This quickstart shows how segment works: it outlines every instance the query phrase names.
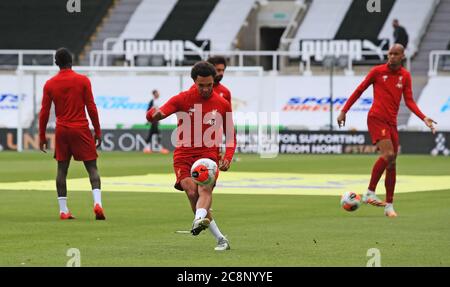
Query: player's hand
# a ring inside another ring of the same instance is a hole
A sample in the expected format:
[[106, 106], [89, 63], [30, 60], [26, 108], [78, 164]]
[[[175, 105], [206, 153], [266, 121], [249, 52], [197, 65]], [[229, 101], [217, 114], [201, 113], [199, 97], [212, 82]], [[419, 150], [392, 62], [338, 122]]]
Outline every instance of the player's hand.
[[337, 122], [339, 127], [341, 127], [345, 126], [346, 117], [346, 113], [342, 112], [340, 112], [339, 116], [337, 118]]
[[230, 165], [230, 161], [226, 159], [222, 159], [220, 160], [219, 161], [219, 170], [223, 171], [227, 171], [229, 169]]
[[102, 141], [101, 137], [96, 136], [94, 137], [95, 139], [96, 148], [99, 148], [101, 145]]
[[425, 117], [423, 121], [425, 122], [426, 126], [430, 128], [433, 134], [435, 134], [436, 130], [433, 124], [437, 124], [438, 123], [433, 120], [433, 119], [426, 117]]
[[39, 143], [39, 147], [42, 152], [46, 153], [47, 151], [46, 152], [47, 146], [47, 142], [46, 140], [44, 141], [40, 141]]

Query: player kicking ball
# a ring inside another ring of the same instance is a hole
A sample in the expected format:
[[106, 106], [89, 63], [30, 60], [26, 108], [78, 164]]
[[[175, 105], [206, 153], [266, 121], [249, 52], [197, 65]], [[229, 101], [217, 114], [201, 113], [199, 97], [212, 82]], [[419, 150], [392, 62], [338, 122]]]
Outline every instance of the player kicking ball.
[[[60, 72], [45, 83], [39, 120], [40, 151], [47, 152], [46, 129], [52, 102], [55, 107], [56, 121], [54, 158], [57, 162], [57, 172], [56, 183], [61, 220], [75, 219], [67, 207], [67, 196], [66, 179], [71, 157], [78, 161], [83, 161], [89, 175], [94, 201], [94, 211], [96, 220], [105, 220], [101, 199], [101, 184], [96, 162], [98, 156], [95, 148], [101, 145], [101, 133], [97, 109], [93, 98], [90, 81], [86, 76], [75, 73], [72, 69], [72, 55], [66, 48], [61, 48], [56, 51], [55, 62], [60, 68]], [[91, 133], [85, 111], [86, 107], [95, 130], [95, 140]]]
[[[156, 122], [176, 113], [178, 118], [176, 147], [173, 158], [173, 164], [176, 177], [175, 189], [185, 191], [194, 214], [195, 214], [191, 232], [195, 236], [204, 230], [208, 228], [216, 239], [218, 243], [215, 250], [220, 251], [230, 249], [229, 241], [221, 232], [211, 214], [212, 194], [215, 185], [198, 185], [191, 176], [191, 167], [198, 160], [204, 158], [214, 161], [221, 171], [228, 171], [236, 148], [236, 140], [231, 107], [229, 102], [213, 91], [214, 79], [216, 72], [214, 66], [209, 63], [202, 61], [194, 65], [191, 71], [191, 76], [196, 86], [173, 97], [166, 103], [158, 109], [152, 108], [147, 113], [147, 121]], [[226, 153], [220, 158], [219, 151], [224, 133], [226, 137]]]
[[[372, 141], [377, 147], [380, 153], [380, 156], [374, 165], [372, 171], [369, 186], [367, 191], [363, 196], [363, 203], [370, 204], [376, 206], [385, 206], [384, 212], [386, 216], [391, 217], [397, 216], [393, 206], [394, 192], [396, 181], [396, 158], [398, 153], [399, 141], [397, 126], [397, 117], [402, 96], [403, 95], [407, 107], [417, 116], [424, 121], [425, 125], [429, 127], [434, 135], [436, 122], [424, 115], [417, 106], [412, 95], [412, 82], [410, 73], [402, 66], [402, 61], [405, 57], [404, 52], [404, 47], [399, 44], [395, 44], [388, 50], [388, 63], [372, 68], [362, 83], [358, 86], [345, 105], [337, 119], [339, 127], [344, 126], [346, 119], [346, 114], [355, 102], [370, 85], [373, 85], [374, 93], [374, 97], [373, 104], [368, 114], [367, 122], [368, 128]], [[384, 202], [376, 196], [375, 191], [377, 185], [381, 177], [385, 171], [386, 202]]]

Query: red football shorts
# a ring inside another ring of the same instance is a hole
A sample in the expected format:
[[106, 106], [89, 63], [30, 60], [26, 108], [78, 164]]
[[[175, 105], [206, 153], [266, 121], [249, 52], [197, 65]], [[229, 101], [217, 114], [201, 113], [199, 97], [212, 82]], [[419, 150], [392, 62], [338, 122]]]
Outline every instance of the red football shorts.
[[196, 155], [188, 154], [182, 154], [174, 155], [174, 160], [173, 164], [174, 170], [176, 177], [176, 182], [174, 186], [178, 190], [183, 191], [180, 181], [184, 179], [191, 176], [190, 171], [193, 164], [198, 160], [202, 158], [208, 158], [216, 162], [217, 166], [219, 157], [217, 153], [209, 153], [205, 153]]
[[397, 153], [399, 145], [399, 137], [398, 133], [397, 126], [388, 123], [381, 119], [372, 116], [368, 116], [367, 120], [368, 130], [372, 140], [372, 144], [376, 144], [379, 141], [385, 139], [390, 139], [392, 142], [394, 148], [394, 152]]
[[55, 149], [54, 158], [58, 161], [63, 161], [70, 160], [72, 155], [75, 160], [80, 161], [88, 161], [96, 159], [98, 156], [96, 150], [95, 141], [93, 136], [89, 128], [70, 128], [62, 126], [57, 126], [55, 133]]

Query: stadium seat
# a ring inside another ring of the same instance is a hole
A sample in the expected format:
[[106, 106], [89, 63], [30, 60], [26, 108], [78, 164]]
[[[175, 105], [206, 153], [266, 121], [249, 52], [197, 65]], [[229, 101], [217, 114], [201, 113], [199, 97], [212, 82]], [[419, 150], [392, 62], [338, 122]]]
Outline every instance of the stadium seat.
[[119, 51], [123, 49], [123, 39], [153, 39], [161, 27], [171, 11], [177, 2], [177, 0], [143, 0], [133, 14], [124, 30], [113, 48], [114, 50]]
[[67, 1], [53, 0], [38, 1], [18, 0], [2, 0], [0, 3], [0, 26], [13, 28], [2, 28], [2, 32], [0, 44], [0, 49], [56, 49], [62, 46], [69, 48], [76, 56], [80, 53], [113, 3], [113, 0], [82, 1], [82, 13], [69, 13], [66, 7]]
[[194, 40], [196, 36], [212, 12], [219, 1], [220, 0], [178, 0], [176, 4], [153, 39], [160, 40]]
[[308, 11], [295, 36], [290, 48], [291, 51], [299, 51], [299, 41], [303, 39], [334, 39], [336, 33], [339, 28], [340, 24], [343, 20], [348, 9], [352, 3], [352, 0], [342, 0], [338, 1], [332, 0], [316, 0], [312, 1]]
[[211, 40], [211, 50], [222, 51], [231, 50], [232, 48], [233, 41], [244, 23], [256, 0], [220, 0], [201, 29], [196, 38], [199, 40], [207, 39]]

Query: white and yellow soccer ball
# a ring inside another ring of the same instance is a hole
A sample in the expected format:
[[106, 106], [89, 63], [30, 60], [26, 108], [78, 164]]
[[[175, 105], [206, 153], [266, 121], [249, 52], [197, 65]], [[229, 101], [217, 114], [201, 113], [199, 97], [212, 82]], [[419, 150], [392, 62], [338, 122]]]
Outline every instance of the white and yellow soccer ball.
[[217, 164], [213, 160], [206, 158], [202, 158], [194, 162], [194, 163], [191, 168], [191, 176], [194, 181], [198, 184], [201, 185], [209, 185], [214, 184], [218, 176], [219, 171], [218, 168]]

